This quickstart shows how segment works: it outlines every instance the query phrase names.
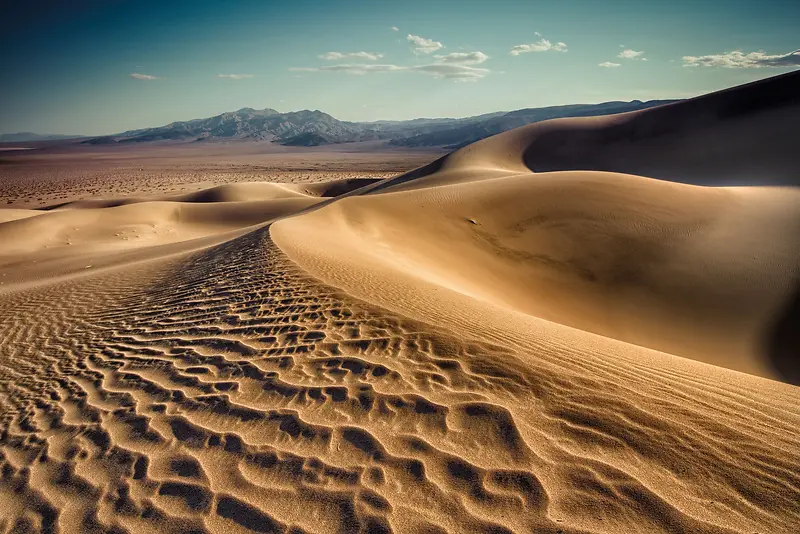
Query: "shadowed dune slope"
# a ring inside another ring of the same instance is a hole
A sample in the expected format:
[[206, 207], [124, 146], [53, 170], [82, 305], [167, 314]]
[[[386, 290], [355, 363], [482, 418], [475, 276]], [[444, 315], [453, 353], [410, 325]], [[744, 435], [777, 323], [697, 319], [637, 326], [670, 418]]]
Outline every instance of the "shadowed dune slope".
[[523, 156], [526, 165], [536, 172], [559, 170], [602, 170], [628, 173], [699, 185], [781, 185], [800, 186], [800, 137], [795, 126], [800, 122], [800, 71], [703, 96], [679, 103], [622, 115], [604, 124], [598, 120], [593, 128], [584, 129], [568, 123], [546, 129], [532, 139]]

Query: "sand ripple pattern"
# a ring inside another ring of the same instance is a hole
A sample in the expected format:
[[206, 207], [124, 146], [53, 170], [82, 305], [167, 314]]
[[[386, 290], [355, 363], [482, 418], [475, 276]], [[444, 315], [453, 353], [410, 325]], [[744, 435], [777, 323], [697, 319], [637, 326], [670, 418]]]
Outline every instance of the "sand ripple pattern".
[[140, 264], [110, 274], [0, 295], [0, 502], [0, 532], [542, 532], [792, 532], [800, 523], [800, 443], [797, 436], [798, 413], [779, 413], [740, 392], [673, 373], [587, 363], [579, 366], [564, 346], [562, 364], [536, 357], [537, 347], [510, 347], [461, 337], [356, 300], [309, 277], [283, 255], [263, 229], [198, 254], [152, 265]]

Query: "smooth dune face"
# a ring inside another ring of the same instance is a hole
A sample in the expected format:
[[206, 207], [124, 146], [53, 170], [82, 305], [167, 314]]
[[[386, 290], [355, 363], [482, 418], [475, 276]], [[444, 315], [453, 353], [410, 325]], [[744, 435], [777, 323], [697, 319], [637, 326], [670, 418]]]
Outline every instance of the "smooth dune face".
[[[798, 103], [789, 90], [797, 76], [778, 78], [766, 93], [784, 96], [764, 105], [762, 84], [636, 114], [540, 123], [483, 140], [418, 170], [385, 180], [349, 179], [317, 184], [236, 183], [171, 194], [121, 194], [48, 205], [48, 209], [0, 211], [0, 532], [383, 532], [716, 533], [795, 532], [800, 526], [800, 408], [799, 369], [800, 189], [789, 187], [800, 151], [775, 162], [767, 133], [783, 132]], [[750, 141], [733, 162], [675, 157], [683, 138], [700, 144], [711, 131]], [[724, 175], [743, 160], [772, 171], [764, 185], [754, 178], [743, 188], [693, 185]], [[615, 132], [640, 131], [622, 145]], [[652, 136], [654, 123], [669, 134]]]
[[41, 212], [36, 210], [18, 209], [6, 209], [4, 210], [0, 210], [0, 223], [2, 223], [30, 217], [41, 214]]
[[[326, 255], [318, 274], [324, 278], [329, 265], [338, 282], [339, 271], [362, 272], [364, 277], [383, 276], [387, 286], [419, 280], [497, 306], [646, 347], [784, 381], [763, 344], [763, 337], [788, 300], [787, 288], [796, 283], [800, 265], [796, 243], [800, 243], [800, 191], [789, 189], [729, 188], [709, 189], [619, 174], [592, 172], [566, 172], [523, 175], [347, 198], [305, 216], [276, 223], [273, 233], [284, 248], [296, 246], [309, 255]], [[360, 279], [347, 288], [369, 299], [389, 299], [382, 283], [369, 294]], [[395, 305], [404, 309], [414, 305], [397, 289]], [[347, 269], [332, 259], [347, 249]]]

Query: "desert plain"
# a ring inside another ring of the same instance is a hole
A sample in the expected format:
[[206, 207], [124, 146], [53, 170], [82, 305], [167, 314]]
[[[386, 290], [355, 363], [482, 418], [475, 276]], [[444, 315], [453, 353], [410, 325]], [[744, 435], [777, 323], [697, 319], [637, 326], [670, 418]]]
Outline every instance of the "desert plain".
[[800, 526], [800, 72], [664, 106], [617, 115], [544, 121], [496, 135], [455, 151], [392, 149], [370, 142], [318, 148], [271, 147], [268, 143], [155, 144], [123, 147], [81, 146], [65, 142], [10, 146], [0, 152], [0, 532], [273, 532], [794, 533]]

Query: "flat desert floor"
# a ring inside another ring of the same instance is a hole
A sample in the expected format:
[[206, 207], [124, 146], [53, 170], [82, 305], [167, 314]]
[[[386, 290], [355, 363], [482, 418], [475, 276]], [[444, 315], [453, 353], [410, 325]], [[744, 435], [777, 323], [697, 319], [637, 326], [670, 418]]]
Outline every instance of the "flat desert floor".
[[797, 140], [798, 78], [789, 76], [642, 112], [598, 118], [564, 119], [530, 125], [473, 144], [450, 155], [357, 149], [290, 150], [261, 154], [241, 145], [188, 148], [177, 145], [97, 151], [61, 145], [0, 156], [0, 428], [0, 530], [4, 532], [246, 532], [791, 533], [800, 530], [800, 187]]

